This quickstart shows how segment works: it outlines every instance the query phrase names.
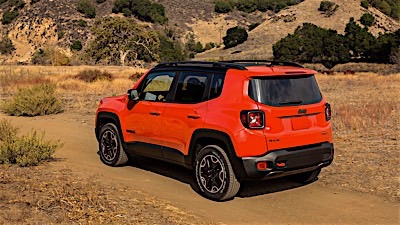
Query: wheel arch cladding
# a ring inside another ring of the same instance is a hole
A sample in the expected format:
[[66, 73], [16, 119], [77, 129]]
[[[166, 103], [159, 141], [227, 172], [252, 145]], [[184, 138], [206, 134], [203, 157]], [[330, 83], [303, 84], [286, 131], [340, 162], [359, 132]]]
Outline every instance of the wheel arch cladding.
[[121, 126], [119, 117], [115, 113], [107, 112], [99, 112], [97, 116], [96, 123], [96, 137], [98, 141], [99, 139], [99, 133], [101, 129], [101, 127], [108, 123], [113, 123], [117, 127], [119, 135], [123, 138], [122, 139], [121, 141], [124, 141], [124, 139]]
[[[246, 175], [243, 164], [240, 158], [237, 157], [234, 147], [232, 143], [231, 139], [228, 134], [217, 130], [205, 129], [198, 129], [193, 133], [189, 148], [190, 149], [189, 153], [189, 157], [191, 165], [193, 165], [197, 154], [202, 148], [208, 145], [216, 145], [221, 147], [227, 154], [231, 163], [232, 163], [234, 172], [237, 178], [240, 179], [246, 177]], [[199, 145], [202, 147], [197, 147]]]

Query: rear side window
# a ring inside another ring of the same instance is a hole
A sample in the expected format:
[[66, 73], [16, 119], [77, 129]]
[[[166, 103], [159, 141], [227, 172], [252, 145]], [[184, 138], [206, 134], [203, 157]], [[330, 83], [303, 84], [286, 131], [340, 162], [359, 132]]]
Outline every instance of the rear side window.
[[214, 74], [210, 89], [210, 92], [209, 99], [213, 99], [218, 97], [221, 95], [224, 82], [225, 75], [223, 74]]
[[198, 103], [202, 101], [203, 101], [203, 97], [205, 92], [206, 87], [209, 76], [207, 73], [193, 72], [182, 72], [179, 79], [176, 93], [174, 102], [181, 103]]
[[321, 101], [322, 97], [315, 79], [314, 75], [309, 75], [305, 76], [287, 76], [271, 77], [255, 78], [251, 79], [249, 86], [249, 96], [256, 101], [266, 105], [275, 106], [301, 105], [317, 103]]

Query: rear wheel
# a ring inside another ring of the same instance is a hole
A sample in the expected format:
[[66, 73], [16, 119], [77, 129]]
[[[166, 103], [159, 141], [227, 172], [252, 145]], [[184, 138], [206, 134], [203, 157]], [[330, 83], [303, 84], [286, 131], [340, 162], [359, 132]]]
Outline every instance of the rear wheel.
[[118, 132], [118, 128], [112, 123], [108, 123], [102, 127], [100, 131], [99, 142], [99, 152], [101, 161], [107, 165], [112, 166], [116, 166], [125, 164], [129, 160], [122, 146], [120, 136]]
[[218, 146], [214, 145], [209, 145], [200, 150], [200, 151], [196, 157], [195, 166], [195, 173], [197, 184], [202, 194], [206, 197], [210, 199], [218, 201], [222, 201], [230, 199], [234, 197], [239, 192], [240, 184], [236, 178], [232, 168], [232, 166], [227, 155], [223, 149]]
[[310, 183], [317, 180], [321, 170], [320, 168], [318, 169], [298, 174], [292, 175], [291, 178], [293, 181], [304, 184]]

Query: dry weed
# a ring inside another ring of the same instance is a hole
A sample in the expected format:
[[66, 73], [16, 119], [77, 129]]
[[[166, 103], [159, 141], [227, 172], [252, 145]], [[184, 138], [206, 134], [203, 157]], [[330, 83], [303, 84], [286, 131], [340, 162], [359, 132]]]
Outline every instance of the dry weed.
[[55, 168], [51, 164], [30, 168], [24, 168], [0, 166], [0, 215], [0, 224], [124, 224], [206, 224], [194, 216], [180, 210], [169, 203], [121, 185], [101, 185], [97, 177], [82, 178], [69, 169]]

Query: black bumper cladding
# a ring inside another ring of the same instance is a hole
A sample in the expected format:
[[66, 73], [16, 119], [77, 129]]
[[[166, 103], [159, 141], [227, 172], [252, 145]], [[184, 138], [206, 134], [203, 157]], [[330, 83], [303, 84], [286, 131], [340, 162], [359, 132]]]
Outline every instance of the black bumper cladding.
[[[247, 176], [248, 179], [267, 179], [290, 175], [310, 171], [330, 165], [333, 162], [334, 150], [333, 144], [327, 142], [319, 144], [291, 149], [285, 149], [272, 151], [263, 156], [257, 157], [246, 157], [242, 159]], [[267, 169], [263, 171], [257, 170], [257, 162], [267, 162]], [[282, 164], [284, 162], [285, 166], [277, 166], [277, 164]]]

